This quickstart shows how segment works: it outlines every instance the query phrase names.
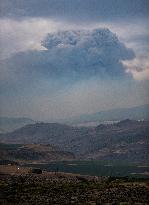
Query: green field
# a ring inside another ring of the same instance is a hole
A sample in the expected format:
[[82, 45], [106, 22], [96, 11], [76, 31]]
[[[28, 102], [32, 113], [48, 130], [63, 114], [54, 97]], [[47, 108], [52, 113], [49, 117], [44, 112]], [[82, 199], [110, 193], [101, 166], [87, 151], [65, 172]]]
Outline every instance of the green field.
[[[72, 173], [76, 173], [86, 175], [106, 176], [111, 176], [122, 177], [126, 176], [133, 177], [138, 177], [149, 178], [149, 165], [143, 164], [134, 164], [118, 162], [98, 161], [65, 161], [61, 162], [53, 162], [49, 164], [39, 164], [35, 166], [50, 171], [56, 171]], [[31, 166], [33, 165], [28, 165]]]

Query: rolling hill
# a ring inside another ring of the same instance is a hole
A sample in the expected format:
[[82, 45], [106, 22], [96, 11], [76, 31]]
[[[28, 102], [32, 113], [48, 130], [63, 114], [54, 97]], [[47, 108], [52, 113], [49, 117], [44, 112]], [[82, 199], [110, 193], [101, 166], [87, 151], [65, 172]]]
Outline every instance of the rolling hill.
[[20, 144], [6, 144], [0, 143], [0, 157], [1, 161], [6, 161], [6, 160], [24, 163], [46, 163], [52, 161], [71, 160], [75, 159], [74, 153], [63, 151], [56, 146], [48, 144], [24, 144], [26, 145]]
[[148, 153], [149, 121], [138, 121], [126, 119], [117, 123], [105, 125], [106, 124], [100, 124], [99, 126], [90, 128], [84, 127], [74, 127], [66, 125], [55, 123], [40, 123], [28, 125], [13, 132], [5, 134], [0, 134], [0, 141], [4, 143], [13, 143], [28, 144], [32, 143], [43, 144], [52, 144], [59, 147], [62, 150], [69, 152], [73, 152], [78, 158], [83, 159], [103, 159], [124, 160], [140, 162], [148, 162]]

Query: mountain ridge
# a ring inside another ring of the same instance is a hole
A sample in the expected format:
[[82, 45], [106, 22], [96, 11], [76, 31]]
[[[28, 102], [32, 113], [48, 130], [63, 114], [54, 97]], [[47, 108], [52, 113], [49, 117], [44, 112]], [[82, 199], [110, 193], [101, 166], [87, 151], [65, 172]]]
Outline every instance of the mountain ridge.
[[96, 127], [77, 127], [59, 124], [60, 123], [40, 123], [29, 125], [14, 131], [13, 133], [0, 134], [0, 141], [3, 143], [14, 143], [27, 144], [31, 143], [42, 144], [51, 144], [60, 147], [63, 151], [73, 152], [77, 158], [84, 159], [116, 159], [114, 160], [127, 158], [127, 160], [131, 159], [131, 160], [147, 162], [148, 160], [148, 154], [147, 148], [149, 143], [148, 139], [149, 133], [149, 121], [142, 121], [128, 120], [128, 119], [120, 122], [111, 124], [103, 125], [102, 124]]
[[14, 130], [22, 127], [28, 124], [33, 124], [37, 122], [29, 118], [25, 117], [9, 117], [1, 116], [0, 119], [0, 129], [1, 133], [5, 132], [9, 132], [14, 131]]
[[128, 118], [131, 120], [149, 120], [149, 104], [144, 104], [146, 105], [134, 106], [136, 107], [122, 108], [112, 109], [98, 112], [91, 114], [84, 114], [77, 117], [73, 117], [67, 120], [67, 119], [63, 122], [70, 124], [75, 125], [79, 124], [84, 123], [84, 125], [88, 122], [95, 122], [100, 123], [105, 121], [106, 122], [120, 121], [124, 120]]

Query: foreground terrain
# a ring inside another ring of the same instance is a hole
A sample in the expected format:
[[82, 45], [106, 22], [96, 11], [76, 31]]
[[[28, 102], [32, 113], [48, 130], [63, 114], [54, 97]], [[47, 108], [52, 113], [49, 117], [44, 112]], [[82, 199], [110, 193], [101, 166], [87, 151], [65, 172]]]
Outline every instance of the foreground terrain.
[[76, 175], [71, 174], [43, 172], [43, 174], [28, 174], [24, 172], [21, 174], [17, 173], [12, 175], [1, 175], [0, 185], [1, 195], [0, 204], [5, 205], [9, 204], [10, 205], [19, 204], [17, 205], [38, 204], [45, 205], [43, 204], [60, 205], [72, 204], [81, 205], [102, 205], [106, 204], [117, 205], [145, 205], [149, 204], [148, 196], [149, 194], [149, 181], [140, 179], [117, 178], [103, 177], [95, 177]]

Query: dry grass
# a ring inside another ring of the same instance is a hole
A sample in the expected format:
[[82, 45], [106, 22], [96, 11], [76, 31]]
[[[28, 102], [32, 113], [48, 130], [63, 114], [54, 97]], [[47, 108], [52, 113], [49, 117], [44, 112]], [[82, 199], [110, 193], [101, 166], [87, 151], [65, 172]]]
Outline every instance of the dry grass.
[[30, 169], [26, 167], [22, 167], [14, 165], [0, 165], [0, 174], [8, 174], [12, 175], [16, 174], [17, 175], [24, 174], [28, 173]]

